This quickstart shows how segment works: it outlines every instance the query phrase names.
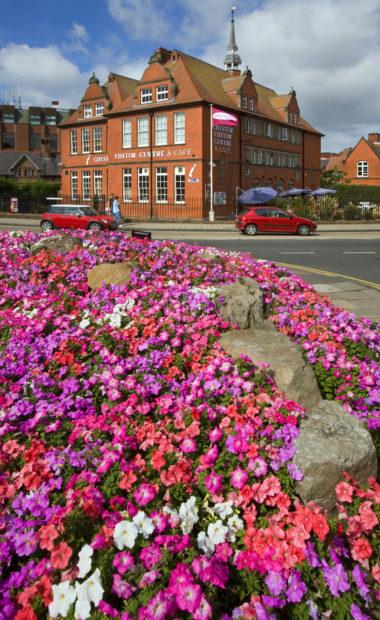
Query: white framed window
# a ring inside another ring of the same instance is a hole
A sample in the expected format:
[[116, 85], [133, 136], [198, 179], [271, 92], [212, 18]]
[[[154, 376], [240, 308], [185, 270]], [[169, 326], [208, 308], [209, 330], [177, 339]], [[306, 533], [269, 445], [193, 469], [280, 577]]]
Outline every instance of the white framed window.
[[167, 168], [165, 167], [157, 167], [156, 170], [156, 203], [167, 203], [168, 199], [168, 195]]
[[82, 190], [83, 200], [88, 200], [90, 199], [91, 189], [91, 180], [90, 171], [84, 171], [82, 174]]
[[82, 153], [90, 153], [90, 129], [88, 128], [82, 128]]
[[78, 146], [77, 131], [75, 130], [70, 130], [70, 152], [73, 156], [73, 154], [78, 154]]
[[144, 104], [151, 103], [152, 101], [152, 89], [150, 88], [145, 88], [141, 90], [141, 103]]
[[101, 152], [102, 150], [102, 128], [100, 127], [97, 127], [93, 128], [93, 146], [94, 152]]
[[123, 203], [132, 202], [132, 169], [130, 168], [127, 168], [123, 169]]
[[252, 95], [249, 100], [249, 107], [250, 111], [254, 111], [254, 98]]
[[83, 114], [84, 118], [88, 118], [93, 116], [93, 114], [92, 105], [84, 105], [83, 108]]
[[122, 123], [122, 125], [123, 145], [122, 143], [123, 148], [131, 148], [132, 146], [132, 125], [131, 120], [127, 119], [124, 119]]
[[95, 170], [94, 173], [94, 195], [98, 196], [99, 198], [102, 194], [102, 189], [103, 185], [102, 180], [103, 175], [101, 170]]
[[76, 171], [72, 171], [74, 172], [71, 172], [71, 197], [73, 200], [78, 198], [78, 174]]
[[368, 162], [363, 160], [357, 162], [357, 177], [363, 178], [368, 177]]
[[283, 141], [287, 141], [288, 139], [288, 128], [286, 127], [281, 127], [280, 130], [280, 139]]
[[255, 135], [256, 133], [256, 123], [255, 119], [247, 118], [245, 120], [245, 127], [246, 133], [252, 134]]
[[167, 115], [157, 115], [155, 118], [155, 143], [157, 146], [162, 145], [167, 145]]
[[104, 104], [102, 103], [96, 103], [95, 106], [95, 114], [96, 116], [100, 116], [103, 115], [104, 111]]
[[272, 124], [268, 123], [265, 123], [265, 136], [271, 138], [273, 137], [273, 128]]
[[144, 147], [149, 146], [149, 118], [147, 117], [140, 117], [137, 119], [138, 123], [138, 147]]
[[241, 99], [241, 104], [243, 109], [247, 109], [247, 96], [245, 95], [243, 95]]
[[185, 204], [185, 166], [176, 166], [174, 169], [174, 180], [175, 204]]
[[175, 112], [174, 115], [174, 144], [185, 144], [186, 140], [185, 129], [185, 112]]
[[256, 149], [255, 152], [255, 156], [256, 160], [255, 163], [260, 164], [262, 164], [263, 160], [263, 150], [261, 149]]
[[162, 85], [156, 87], [156, 101], [163, 101], [168, 100], [168, 94], [169, 88], [168, 90], [168, 85]]
[[138, 168], [138, 201], [141, 203], [145, 203], [149, 201], [149, 168]]

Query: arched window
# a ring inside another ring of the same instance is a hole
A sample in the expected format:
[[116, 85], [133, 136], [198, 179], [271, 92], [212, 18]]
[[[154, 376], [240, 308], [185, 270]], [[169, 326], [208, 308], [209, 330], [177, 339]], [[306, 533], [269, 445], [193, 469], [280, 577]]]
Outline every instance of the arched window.
[[366, 161], [358, 161], [357, 164], [357, 177], [362, 177], [360, 178], [367, 177], [368, 177], [368, 162]]

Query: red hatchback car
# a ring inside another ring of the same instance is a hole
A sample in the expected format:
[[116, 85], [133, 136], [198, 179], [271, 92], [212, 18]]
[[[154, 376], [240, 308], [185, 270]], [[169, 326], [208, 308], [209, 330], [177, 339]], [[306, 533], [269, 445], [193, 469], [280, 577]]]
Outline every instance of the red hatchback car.
[[293, 214], [278, 208], [265, 205], [260, 205], [251, 208], [240, 215], [236, 219], [236, 227], [245, 234], [250, 235], [255, 235], [260, 232], [292, 233], [306, 236], [315, 231], [317, 226], [313, 221]]
[[93, 207], [86, 205], [72, 205], [54, 204], [48, 206], [44, 214], [41, 215], [41, 221], [40, 226], [42, 231], [46, 232], [56, 228], [70, 228], [94, 230], [117, 230], [118, 224], [113, 217], [99, 214]]

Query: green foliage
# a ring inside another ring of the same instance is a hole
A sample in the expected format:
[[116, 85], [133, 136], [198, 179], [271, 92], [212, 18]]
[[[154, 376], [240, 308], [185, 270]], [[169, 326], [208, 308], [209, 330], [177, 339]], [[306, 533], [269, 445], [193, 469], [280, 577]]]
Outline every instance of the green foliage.
[[48, 196], [55, 196], [60, 188], [60, 182], [48, 181], [41, 179], [37, 179], [18, 184], [17, 180], [0, 177], [0, 196], [14, 196], [18, 197], [25, 196], [36, 199], [44, 199]]
[[314, 365], [314, 371], [317, 381], [319, 387], [323, 398], [329, 400], [334, 400], [336, 391], [340, 384], [340, 379], [334, 376], [332, 370], [326, 370], [321, 362]]
[[364, 343], [360, 342], [355, 342], [348, 338], [345, 338], [343, 341], [348, 357], [355, 357], [361, 360], [371, 359], [375, 361], [376, 359], [376, 353], [372, 350], [367, 347]]
[[340, 206], [347, 206], [351, 202], [355, 205], [362, 201], [366, 201], [371, 203], [380, 204], [380, 185], [376, 186], [339, 184], [334, 187], [337, 191], [336, 197]]
[[337, 184], [344, 183], [346, 174], [342, 171], [338, 170], [335, 166], [333, 170], [324, 170], [321, 175], [321, 181], [320, 186], [326, 188], [335, 188]]
[[101, 490], [106, 499], [109, 499], [114, 496], [120, 491], [119, 487], [120, 477], [120, 469], [118, 464], [114, 464], [103, 478], [103, 481], [100, 487]]
[[64, 522], [65, 536], [65, 540], [67, 543], [73, 550], [74, 555], [77, 555], [82, 547], [86, 544], [90, 544], [95, 533], [98, 529], [98, 525], [95, 521], [93, 517], [89, 517], [85, 515], [81, 508], [77, 507], [72, 512], [67, 515]]

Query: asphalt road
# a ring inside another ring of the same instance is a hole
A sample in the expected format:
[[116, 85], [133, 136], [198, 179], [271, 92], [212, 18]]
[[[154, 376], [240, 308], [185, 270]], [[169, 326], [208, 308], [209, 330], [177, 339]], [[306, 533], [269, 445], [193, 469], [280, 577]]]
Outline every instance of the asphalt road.
[[[367, 238], [325, 239], [314, 237], [303, 238], [285, 237], [279, 236], [231, 239], [212, 240], [198, 239], [194, 235], [194, 239], [186, 239], [187, 242], [205, 246], [210, 245], [230, 251], [249, 252], [256, 258], [311, 268], [356, 278], [380, 284], [380, 237], [376, 239]], [[318, 281], [322, 280], [318, 276]]]

